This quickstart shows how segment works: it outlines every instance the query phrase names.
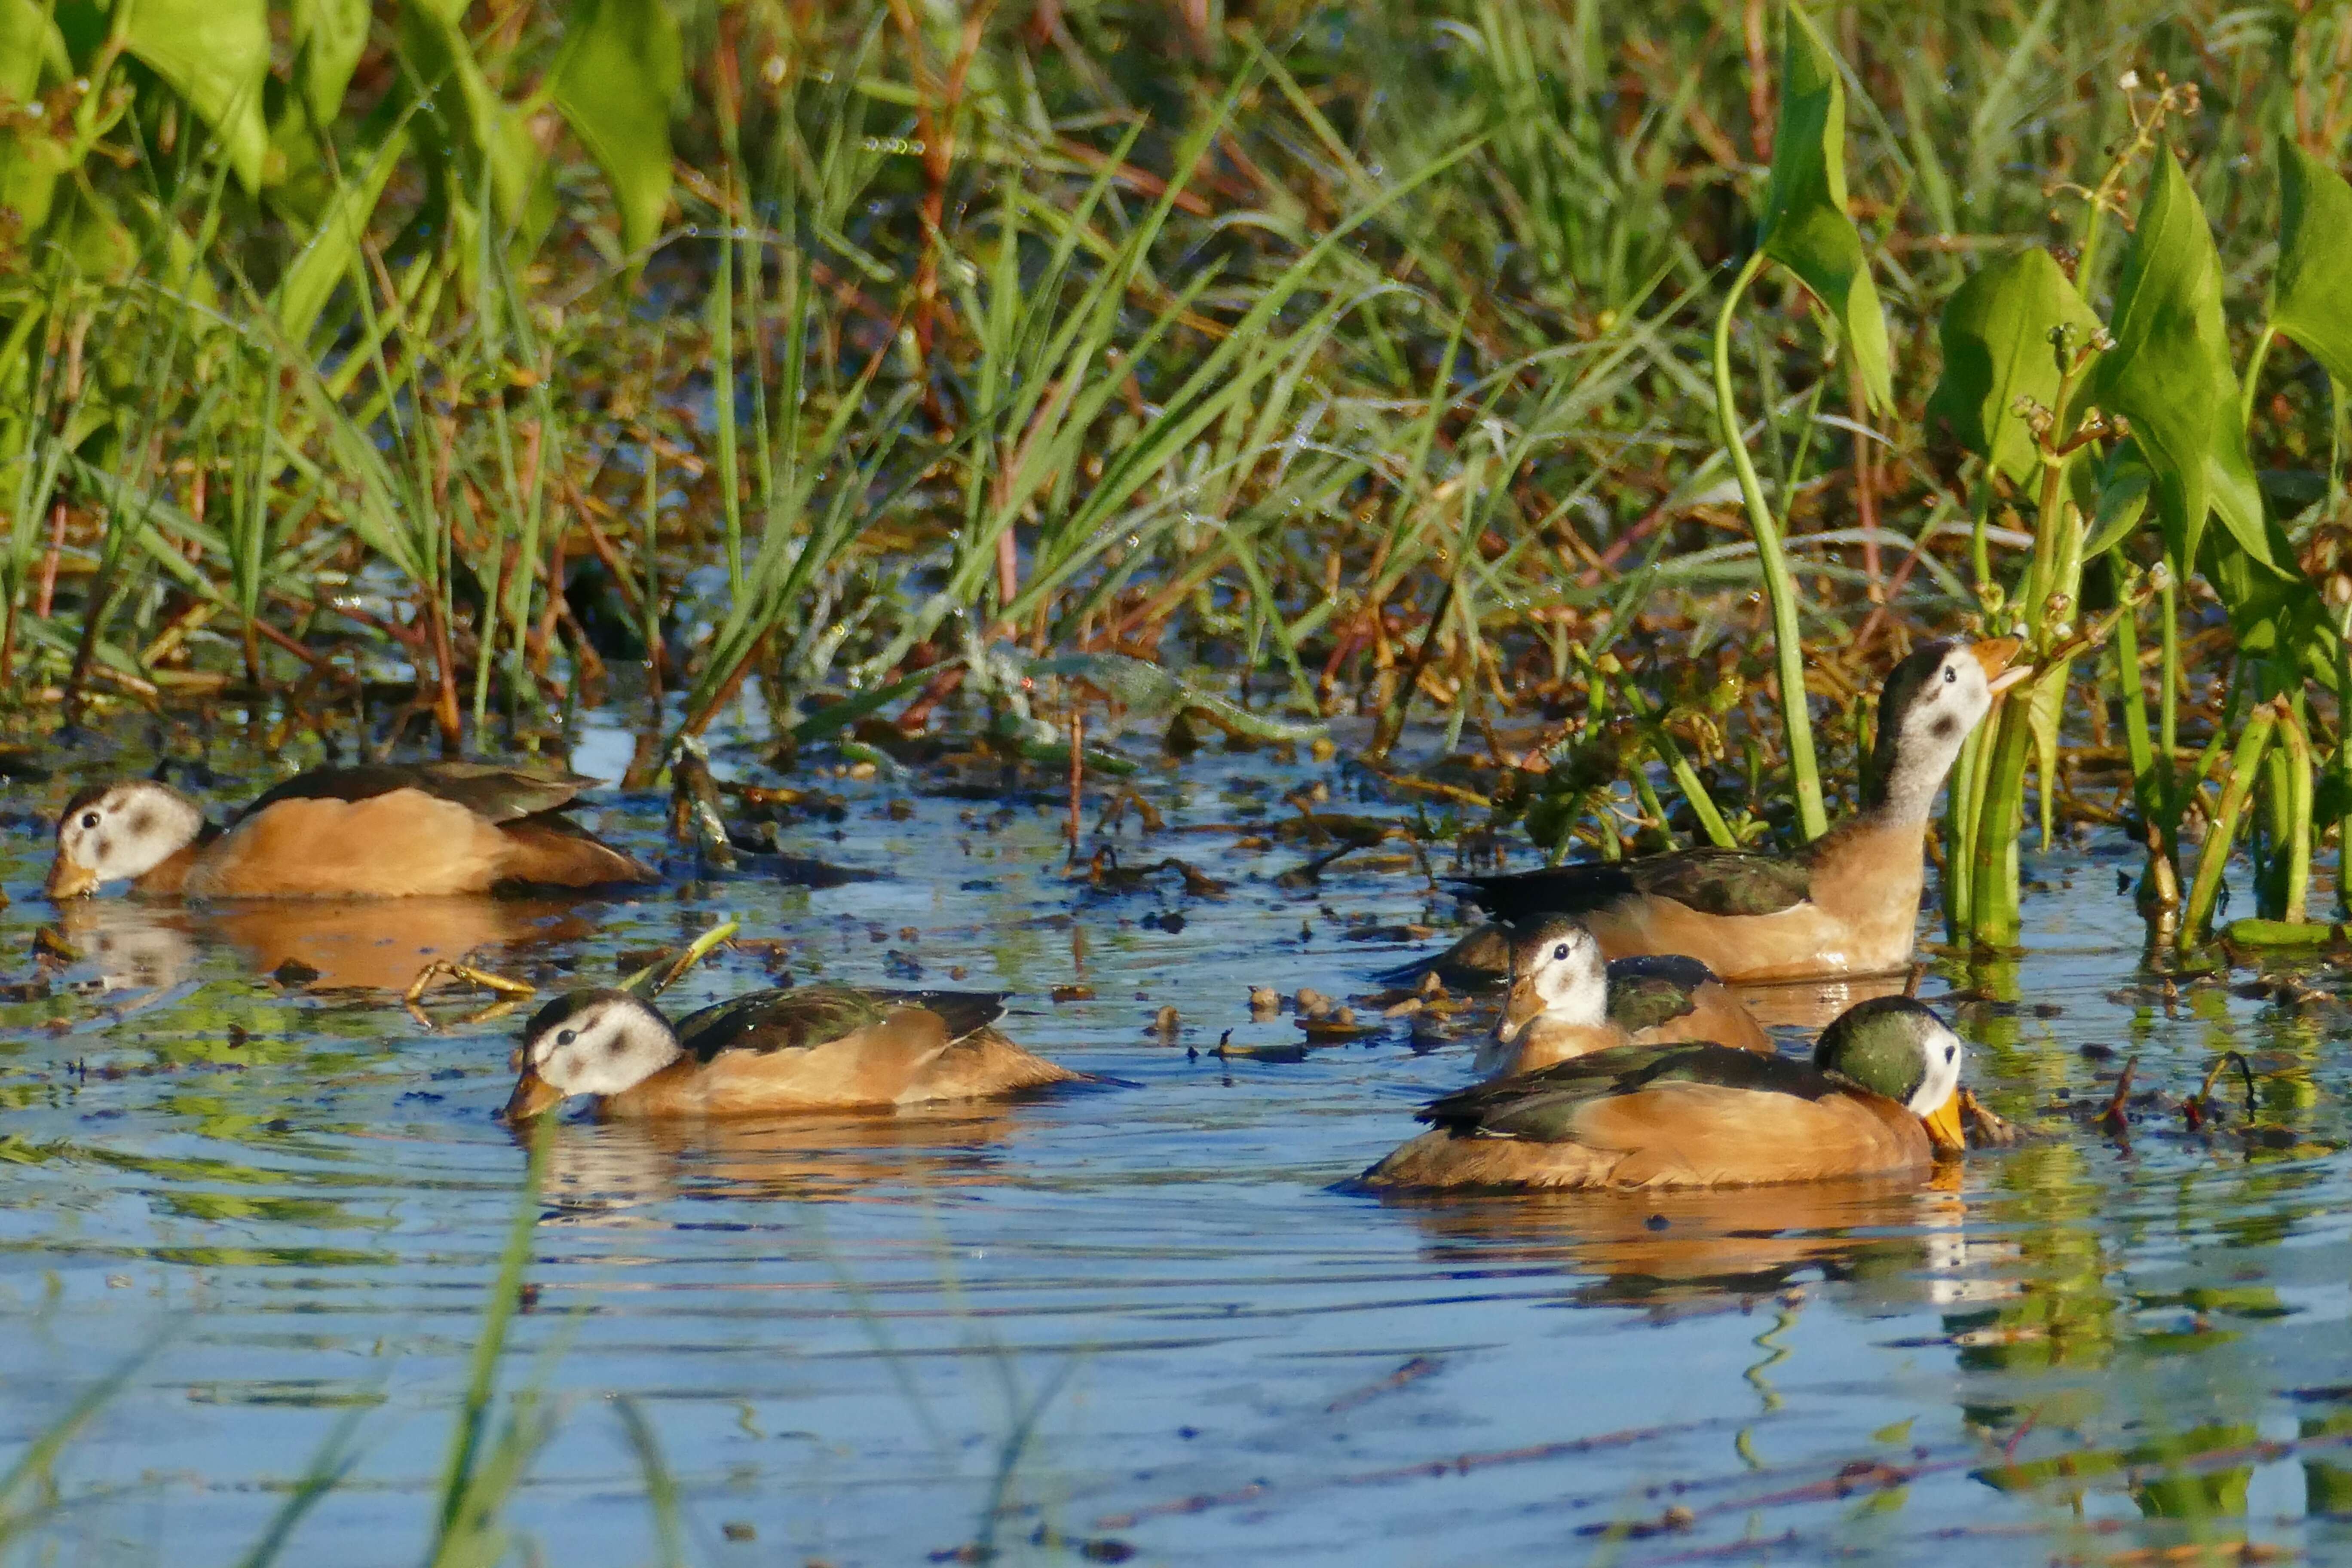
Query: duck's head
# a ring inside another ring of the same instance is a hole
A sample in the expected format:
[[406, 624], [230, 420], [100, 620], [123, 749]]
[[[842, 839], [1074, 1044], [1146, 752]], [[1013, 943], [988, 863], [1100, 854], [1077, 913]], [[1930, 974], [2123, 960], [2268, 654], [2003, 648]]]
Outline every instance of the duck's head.
[[1834, 1072], [1869, 1090], [1905, 1105], [1925, 1123], [1939, 1157], [1966, 1152], [1959, 1110], [1959, 1082], [1964, 1057], [1962, 1042], [1930, 1008], [1910, 997], [1888, 996], [1865, 1000], [1840, 1016], [1819, 1038], [1814, 1066], [1826, 1072]]
[[142, 877], [197, 839], [204, 828], [204, 814], [193, 801], [153, 780], [133, 780], [83, 789], [70, 799], [56, 824], [56, 855], [44, 888], [51, 899], [61, 900], [89, 894], [105, 882]]
[[520, 1072], [504, 1113], [510, 1123], [534, 1117], [577, 1095], [611, 1096], [631, 1089], [677, 1059], [684, 1052], [669, 1023], [644, 998], [615, 988], [572, 991], [545, 1005], [528, 1021], [518, 1054]]
[[1608, 1007], [1607, 966], [1598, 942], [1587, 927], [1573, 919], [1555, 917], [1545, 920], [1514, 938], [1511, 954], [1511, 982], [1496, 1037], [1507, 1045], [1538, 1016], [1563, 1025], [1599, 1026], [1606, 1021]]
[[2032, 667], [2011, 665], [2021, 645], [2016, 637], [1975, 640], [1950, 638], [1922, 644], [1895, 666], [1881, 690], [1872, 777], [1879, 803], [1923, 821], [1931, 810], [1934, 797], [1969, 733], [1990, 710], [1996, 695], [2032, 674]]

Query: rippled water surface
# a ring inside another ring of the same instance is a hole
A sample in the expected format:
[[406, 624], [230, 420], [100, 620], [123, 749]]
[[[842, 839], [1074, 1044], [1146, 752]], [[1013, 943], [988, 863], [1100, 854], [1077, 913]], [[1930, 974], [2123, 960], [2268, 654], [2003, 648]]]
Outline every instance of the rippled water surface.
[[[1322, 777], [1337, 810], [1410, 821], [1423, 807], [1344, 770], [1211, 752], [1135, 780], [1166, 821], [1148, 835], [1132, 811], [1109, 837], [1129, 866], [1177, 855], [1230, 888], [1210, 898], [1171, 870], [1115, 893], [1068, 875], [1060, 807], [1045, 798], [960, 798], [920, 778], [819, 781], [841, 804], [785, 823], [783, 847], [888, 875], [814, 892], [753, 877], [568, 910], [514, 904], [174, 912], [110, 897], [60, 915], [39, 897], [44, 820], [98, 758], [7, 791], [5, 979], [33, 981], [43, 927], [69, 952], [49, 994], [1, 1005], [0, 1440], [19, 1452], [110, 1373], [125, 1379], [20, 1500], [19, 1554], [67, 1563], [236, 1563], [354, 1410], [358, 1459], [299, 1525], [288, 1562], [415, 1561], [527, 1155], [498, 1121], [517, 1016], [467, 1022], [480, 998], [436, 995], [427, 1030], [383, 989], [466, 949], [546, 987], [594, 979], [732, 910], [770, 948], [723, 952], [670, 995], [681, 1007], [792, 976], [1008, 990], [1014, 1037], [1105, 1082], [1003, 1106], [686, 1130], [567, 1123], [555, 1141], [504, 1386], [553, 1394], [562, 1415], [509, 1515], [551, 1563], [652, 1562], [656, 1527], [617, 1399], [635, 1403], [681, 1489], [688, 1558], [719, 1563], [965, 1560], [1469, 1563], [1498, 1561], [2042, 1560], [2243, 1539], [2326, 1558], [2352, 1551], [2352, 1394], [2342, 980], [2315, 961], [2280, 985], [2248, 968], [2170, 987], [2141, 967], [2142, 929], [2116, 876], [2137, 864], [2115, 836], [2030, 860], [2029, 952], [2014, 964], [1932, 963], [1921, 994], [1949, 999], [1988, 1103], [2053, 1134], [1925, 1191], [1827, 1185], [1679, 1198], [1384, 1201], [1332, 1188], [1410, 1132], [1414, 1105], [1465, 1080], [1468, 1046], [1415, 1049], [1406, 1024], [1306, 1052], [1291, 1018], [1252, 1019], [1249, 985], [1356, 994], [1415, 946], [1347, 936], [1453, 911], [1400, 844], [1340, 858], [1312, 888], [1276, 885], [1313, 847], [1280, 835], [1286, 789]], [[583, 819], [652, 859], [662, 852], [663, 801], [602, 792]], [[2255, 1126], [2233, 1067], [2220, 1126], [2190, 1136], [2176, 1104], [2231, 1048], [2251, 1068]], [[2121, 1137], [2063, 1112], [2105, 1101], [2134, 1055], [2135, 1121]], [[599, 732], [571, 760], [617, 777], [628, 742]]]

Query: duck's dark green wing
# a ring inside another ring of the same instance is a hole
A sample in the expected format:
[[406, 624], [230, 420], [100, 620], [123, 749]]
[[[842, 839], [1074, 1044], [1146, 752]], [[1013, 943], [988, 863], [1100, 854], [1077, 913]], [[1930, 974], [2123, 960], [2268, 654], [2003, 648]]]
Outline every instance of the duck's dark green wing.
[[1717, 979], [1711, 969], [1700, 960], [1678, 955], [1643, 955], [1612, 960], [1608, 963], [1608, 1018], [1631, 1035], [1663, 1025], [1696, 1012], [1696, 995], [1701, 986]]
[[1516, 1138], [1534, 1142], [1568, 1142], [1574, 1137], [1577, 1114], [1596, 1101], [1668, 1083], [1696, 1083], [1816, 1100], [1842, 1091], [1841, 1081], [1807, 1065], [1780, 1058], [1710, 1044], [1678, 1044], [1654, 1047], [1622, 1047], [1577, 1058], [1538, 1071], [1493, 1080], [1435, 1100], [1420, 1110], [1418, 1119], [1459, 1135]]
[[707, 1062], [726, 1050], [773, 1051], [813, 1048], [881, 1022], [891, 1011], [908, 1006], [926, 1008], [942, 1017], [949, 1040], [962, 1038], [997, 1019], [1003, 1012], [1003, 996], [988, 993], [870, 990], [834, 986], [809, 986], [757, 991], [699, 1009], [678, 1020], [674, 1028], [681, 1044], [697, 1059]]
[[278, 784], [247, 806], [239, 816], [250, 816], [278, 802], [294, 799], [336, 799], [356, 803], [403, 789], [413, 789], [461, 805], [488, 821], [501, 823], [563, 808], [596, 779], [564, 772], [483, 763], [444, 762], [409, 764], [374, 764], [314, 769]]
[[1810, 898], [1811, 868], [1805, 860], [1707, 846], [1622, 862], [1583, 862], [1507, 874], [1458, 879], [1475, 902], [1500, 920], [1516, 922], [1549, 915], [1589, 913], [1631, 894], [1644, 893], [1673, 900], [1706, 914], [1728, 916], [1769, 915], [1793, 907]]

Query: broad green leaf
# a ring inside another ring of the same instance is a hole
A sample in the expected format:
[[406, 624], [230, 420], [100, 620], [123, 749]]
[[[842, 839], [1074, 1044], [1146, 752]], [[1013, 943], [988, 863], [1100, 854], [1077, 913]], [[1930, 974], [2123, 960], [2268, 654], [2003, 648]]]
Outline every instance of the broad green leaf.
[[610, 181], [620, 210], [623, 249], [634, 257], [656, 239], [669, 199], [671, 179], [670, 109], [683, 78], [678, 30], [662, 0], [583, 0], [570, 19], [565, 47], [553, 73], [552, 100]]
[[65, 142], [30, 126], [0, 133], [0, 207], [16, 214], [25, 233], [38, 230], [47, 222], [59, 179], [72, 165], [71, 148]]
[[2237, 380], [2231, 368], [2221, 313], [2220, 263], [2204, 215], [2176, 159], [2168, 149], [2158, 158], [2117, 288], [2113, 348], [2100, 355], [2066, 419], [2070, 425], [2084, 405], [2126, 416], [2137, 444], [2153, 476], [2157, 502], [2177, 560], [2195, 561], [2206, 512], [2218, 513], [2233, 539], [2253, 562], [2274, 572], [2283, 568], [2274, 556], [2237, 411]]
[[269, 37], [264, 0], [117, 0], [131, 6], [127, 36], [128, 48], [173, 87], [219, 138], [232, 169], [248, 192], [259, 190], [267, 142], [262, 96], [269, 62]]
[[[432, 116], [467, 156], [460, 161], [461, 198], [469, 205], [478, 202], [475, 169], [486, 165], [498, 219], [503, 224], [525, 231], [525, 250], [535, 248], [547, 181], [537, 142], [530, 136], [524, 112], [503, 100], [488, 81], [456, 20], [437, 6], [418, 0], [403, 8], [404, 37], [420, 93], [439, 107]], [[454, 98], [459, 112], [450, 113], [446, 105]]]
[[1883, 409], [1892, 405], [1890, 360], [1884, 318], [1859, 232], [1847, 213], [1843, 158], [1843, 85], [1836, 59], [1801, 6], [1791, 4], [1787, 10], [1778, 124], [1759, 245], [1767, 256], [1792, 270], [1837, 320], [1874, 406]]
[[1927, 407], [1930, 420], [1945, 419], [1960, 444], [1987, 460], [2014, 482], [2024, 483], [2037, 471], [2039, 458], [2031, 431], [2013, 407], [2021, 395], [2054, 411], [2060, 396], [2060, 375], [2050, 333], [2060, 325], [2074, 329], [2072, 344], [2085, 344], [2101, 325], [2048, 252], [2037, 247], [1991, 262], [1969, 279], [1948, 301], [1939, 322], [1944, 370]]
[[65, 43], [49, 13], [49, 8], [32, 0], [0, 0], [0, 101], [20, 106], [29, 104], [39, 89], [45, 68], [52, 79], [62, 79], [72, 75]]
[[[2315, 585], [2298, 573], [2283, 574], [2253, 558], [2225, 533], [2207, 537], [2200, 566], [2225, 608], [2241, 656], [2281, 662], [2289, 679], [2309, 679], [2333, 688], [2336, 670], [2333, 619]], [[2273, 537], [2275, 549], [2287, 548], [2283, 537]]]
[[2119, 446], [2101, 476], [2095, 516], [2082, 556], [2086, 561], [2096, 558], [2128, 537], [2146, 511], [2152, 482], [2148, 469], [2128, 440]]
[[295, 77], [299, 100], [308, 108], [313, 125], [322, 129], [333, 124], [351, 79], [367, 43], [372, 9], [369, 0], [291, 0], [291, 37], [295, 52]]
[[2273, 279], [2272, 323], [2312, 354], [2341, 388], [2352, 389], [2352, 186], [2324, 162], [2306, 153], [2290, 137], [2280, 138], [2282, 217], [2279, 258]]
[[336, 286], [353, 271], [369, 221], [391, 175], [406, 152], [409, 138], [398, 132], [381, 147], [363, 174], [342, 180], [312, 236], [289, 266], [276, 290], [275, 310], [288, 338], [298, 343], [306, 338]]

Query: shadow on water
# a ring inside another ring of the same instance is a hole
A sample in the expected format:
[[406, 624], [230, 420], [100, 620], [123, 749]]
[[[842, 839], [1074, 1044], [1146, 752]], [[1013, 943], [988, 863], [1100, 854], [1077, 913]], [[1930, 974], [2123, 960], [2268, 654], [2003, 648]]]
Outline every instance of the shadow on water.
[[[568, 1121], [555, 1130], [508, 1355], [509, 1384], [539, 1379], [558, 1418], [508, 1513], [552, 1561], [659, 1556], [644, 1454], [659, 1452], [687, 1533], [718, 1561], [906, 1562], [983, 1542], [1003, 1561], [1556, 1561], [2096, 1559], [2231, 1542], [2323, 1557], [2352, 1547], [2352, 1345], [2345, 1289], [2347, 981], [2331, 962], [2200, 975], [2153, 973], [2103, 847], [2036, 858], [2022, 952], [1995, 964], [1928, 954], [1918, 991], [1956, 1020], [1987, 1103], [2043, 1135], [1927, 1188], [1844, 1183], [1725, 1194], [1394, 1201], [1331, 1190], [1411, 1131], [1412, 1107], [1465, 1079], [1471, 1047], [1398, 1016], [1312, 1035], [1251, 990], [1362, 997], [1377, 973], [1445, 939], [1444, 844], [1402, 855], [1380, 838], [1427, 815], [1363, 774], [1256, 753], [1207, 752], [1134, 781], [1157, 807], [1105, 831], [1119, 864], [1189, 869], [1127, 879], [1071, 868], [1057, 799], [930, 794], [923, 774], [827, 780], [825, 812], [780, 822], [780, 847], [898, 873], [815, 889], [754, 874], [569, 908], [492, 900], [175, 910], [111, 897], [57, 910], [37, 897], [46, 845], [25, 834], [0, 853], [0, 1357], [5, 1442], [31, 1445], [110, 1367], [172, 1333], [47, 1463], [55, 1502], [8, 1550], [93, 1562], [236, 1563], [354, 1410], [352, 1468], [302, 1519], [289, 1551], [323, 1560], [418, 1538], [512, 1216], [524, 1156], [500, 1123], [516, 1018], [472, 1020], [455, 992], [423, 1027], [395, 997], [426, 961], [468, 957], [549, 987], [600, 983], [732, 912], [753, 941], [688, 975], [670, 1001], [687, 1008], [774, 978], [1003, 989], [1013, 1038], [1115, 1084], [994, 1105], [688, 1128]], [[1313, 867], [1283, 794], [1315, 780], [1376, 846]], [[1785, 1050], [1844, 1005], [1907, 978], [1759, 994]], [[583, 814], [595, 831], [657, 858], [664, 803], [606, 791]], [[26, 816], [52, 809], [64, 782], [11, 786]], [[2243, 1058], [2192, 1117], [2185, 1108], [2228, 1051]]]

